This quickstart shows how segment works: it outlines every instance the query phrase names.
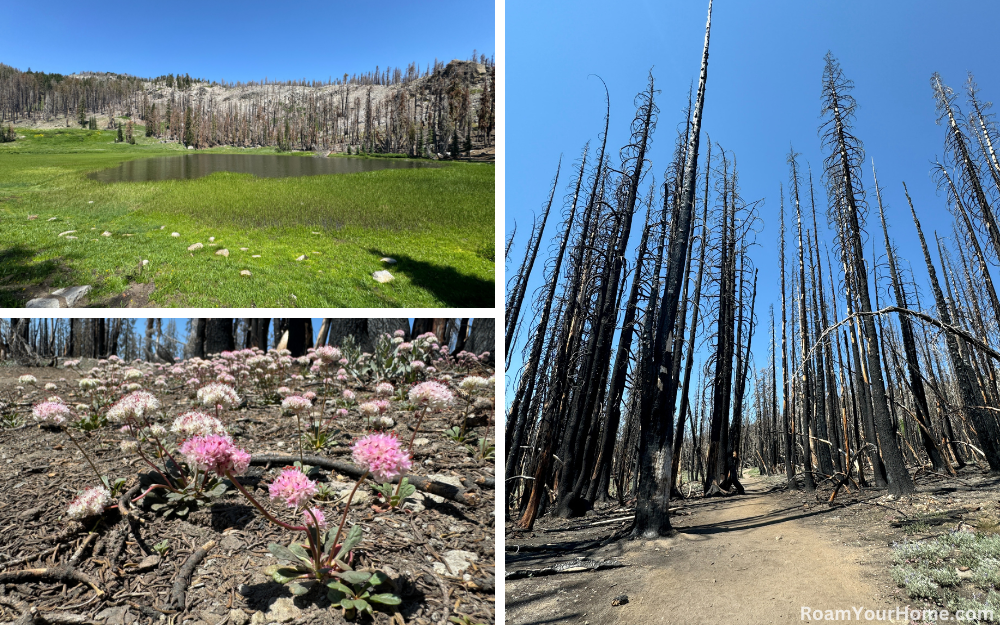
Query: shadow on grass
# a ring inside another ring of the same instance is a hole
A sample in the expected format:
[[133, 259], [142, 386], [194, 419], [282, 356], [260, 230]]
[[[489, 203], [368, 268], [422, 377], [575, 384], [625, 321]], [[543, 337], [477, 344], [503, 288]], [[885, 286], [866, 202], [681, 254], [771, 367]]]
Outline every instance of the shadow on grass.
[[406, 274], [415, 286], [425, 289], [443, 302], [446, 307], [464, 307], [491, 308], [495, 306], [495, 282], [463, 274], [451, 267], [437, 265], [404, 255], [388, 253], [375, 249], [367, 250], [378, 257], [389, 256], [397, 260], [397, 264], [389, 268], [394, 272]]
[[36, 255], [35, 251], [21, 245], [16, 245], [0, 250], [0, 308], [11, 307], [22, 307], [31, 296], [35, 287], [41, 286], [60, 270], [60, 263], [56, 260], [52, 259], [37, 263], [30, 262]]

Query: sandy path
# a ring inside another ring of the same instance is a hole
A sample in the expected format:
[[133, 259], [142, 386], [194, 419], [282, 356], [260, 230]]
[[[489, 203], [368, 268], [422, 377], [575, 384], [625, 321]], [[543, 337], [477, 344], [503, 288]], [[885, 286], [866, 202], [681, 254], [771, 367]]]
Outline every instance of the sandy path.
[[[746, 497], [699, 500], [684, 508], [692, 514], [673, 518], [680, 535], [671, 539], [615, 544], [586, 554], [591, 557], [616, 557], [632, 566], [628, 568], [512, 581], [506, 585], [506, 623], [513, 625], [552, 623], [722, 623], [749, 624], [817, 622], [802, 618], [802, 606], [824, 610], [877, 609], [896, 608], [878, 600], [872, 577], [859, 563], [865, 555], [861, 549], [844, 545], [835, 534], [825, 532], [804, 520], [817, 515], [836, 514], [824, 506], [808, 510], [766, 493], [765, 483], [748, 480]], [[629, 596], [628, 604], [612, 608], [611, 599], [623, 593]], [[858, 621], [852, 610], [851, 621]]]

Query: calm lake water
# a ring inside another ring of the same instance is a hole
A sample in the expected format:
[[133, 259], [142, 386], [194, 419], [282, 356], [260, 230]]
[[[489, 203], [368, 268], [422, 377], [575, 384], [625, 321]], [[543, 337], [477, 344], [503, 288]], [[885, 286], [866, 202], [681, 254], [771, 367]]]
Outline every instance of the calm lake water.
[[101, 182], [150, 181], [199, 178], [220, 171], [252, 174], [259, 177], [290, 177], [358, 173], [386, 169], [433, 167], [430, 163], [398, 158], [389, 159], [340, 157], [324, 158], [280, 155], [228, 154], [187, 154], [179, 156], [158, 157], [139, 159], [123, 162], [117, 167], [91, 173], [90, 177]]

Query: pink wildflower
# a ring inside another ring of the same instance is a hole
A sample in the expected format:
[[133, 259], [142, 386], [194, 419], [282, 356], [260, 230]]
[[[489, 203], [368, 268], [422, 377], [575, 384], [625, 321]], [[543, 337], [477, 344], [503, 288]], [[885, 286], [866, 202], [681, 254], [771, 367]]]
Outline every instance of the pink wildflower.
[[226, 435], [225, 425], [216, 418], [210, 415], [195, 411], [191, 411], [178, 416], [173, 422], [170, 430], [178, 434], [183, 438], [189, 438], [197, 436]]
[[316, 484], [298, 469], [289, 468], [282, 471], [269, 487], [269, 494], [272, 501], [280, 499], [290, 508], [299, 508], [310, 500], [317, 492]]
[[234, 390], [229, 385], [218, 383], [210, 383], [198, 390], [197, 394], [197, 398], [205, 407], [219, 407], [232, 408], [239, 404], [240, 399]]
[[55, 425], [59, 425], [74, 417], [70, 408], [64, 404], [55, 402], [44, 402], [34, 406], [31, 410], [36, 421], [40, 423]]
[[408, 396], [411, 402], [425, 408], [432, 410], [437, 410], [449, 407], [454, 402], [454, 395], [447, 387], [437, 382], [429, 381], [417, 385], [410, 389]]
[[295, 413], [300, 413], [312, 407], [311, 401], [301, 396], [291, 395], [283, 399], [282, 404], [282, 408]]
[[409, 470], [412, 465], [409, 453], [401, 449], [399, 440], [393, 435], [381, 434], [370, 434], [359, 439], [352, 447], [352, 459], [360, 466], [369, 470], [379, 482], [388, 482]]
[[348, 401], [354, 401], [356, 397], [354, 392], [350, 390], [344, 390], [343, 393], [343, 398]]
[[71, 501], [68, 507], [67, 514], [70, 518], [76, 519], [80, 519], [100, 514], [104, 512], [104, 506], [111, 500], [111, 495], [107, 488], [101, 486], [88, 489]]
[[375, 386], [375, 393], [378, 395], [392, 395], [395, 389], [391, 383], [386, 382], [382, 382]]
[[310, 526], [315, 524], [319, 529], [324, 529], [328, 526], [322, 510], [317, 507], [312, 507], [303, 511], [302, 516], [305, 525]]
[[197, 436], [187, 440], [180, 448], [180, 452], [185, 456], [189, 463], [202, 470], [214, 472], [222, 476], [228, 471], [238, 475], [244, 473], [248, 467], [251, 457], [249, 453], [238, 448], [228, 436], [216, 435]]

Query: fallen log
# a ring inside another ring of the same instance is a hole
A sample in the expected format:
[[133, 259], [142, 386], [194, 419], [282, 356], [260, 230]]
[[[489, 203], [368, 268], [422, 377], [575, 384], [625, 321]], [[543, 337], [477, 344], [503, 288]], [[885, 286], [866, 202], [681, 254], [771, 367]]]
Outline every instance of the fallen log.
[[575, 573], [608, 569], [621, 568], [627, 565], [615, 560], [600, 560], [581, 559], [573, 561], [561, 563], [548, 567], [536, 569], [521, 569], [505, 572], [505, 580], [569, 573]]
[[[462, 488], [446, 483], [423, 477], [412, 475], [405, 475], [406, 479], [418, 490], [473, 507], [479, 503], [480, 497], [477, 488]], [[356, 479], [360, 478], [366, 472], [360, 467], [350, 463], [328, 459], [317, 456], [306, 456], [302, 459], [305, 464], [332, 470]], [[300, 460], [298, 456], [290, 456], [271, 454], [252, 455], [251, 465], [258, 466], [269, 465], [291, 465]], [[400, 477], [392, 479], [392, 483], [398, 483]]]
[[168, 609], [183, 611], [186, 604], [186, 591], [192, 580], [193, 574], [198, 565], [205, 556], [215, 545], [215, 541], [211, 540], [206, 543], [194, 551], [187, 559], [179, 570], [170, 594], [170, 598], [168, 604]]

